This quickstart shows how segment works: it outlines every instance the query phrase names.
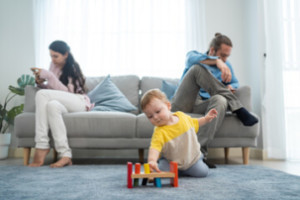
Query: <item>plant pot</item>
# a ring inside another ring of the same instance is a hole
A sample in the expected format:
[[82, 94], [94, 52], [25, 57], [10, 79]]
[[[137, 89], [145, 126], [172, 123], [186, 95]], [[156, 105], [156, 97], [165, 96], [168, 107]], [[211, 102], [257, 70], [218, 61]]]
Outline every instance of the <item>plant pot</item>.
[[6, 133], [4, 134], [0, 133], [0, 159], [6, 159], [8, 156], [8, 151], [11, 140], [11, 135], [10, 133]]

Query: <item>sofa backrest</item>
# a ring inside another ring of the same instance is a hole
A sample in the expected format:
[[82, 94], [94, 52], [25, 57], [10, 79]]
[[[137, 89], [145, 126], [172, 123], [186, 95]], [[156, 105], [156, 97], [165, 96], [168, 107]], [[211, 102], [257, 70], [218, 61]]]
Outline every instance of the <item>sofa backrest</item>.
[[[139, 108], [139, 86], [140, 80], [138, 76], [132, 75], [125, 75], [123, 76], [111, 76], [112, 81], [120, 90], [132, 104], [138, 108]], [[31, 86], [27, 86], [25, 89], [25, 100], [24, 111], [27, 112], [35, 112], [35, 95], [39, 88]], [[98, 77], [87, 77], [86, 80], [86, 85], [87, 93], [90, 91], [100, 83], [107, 77], [105, 76], [100, 76]], [[134, 111], [135, 114], [139, 113], [139, 109], [138, 111]]]
[[[143, 94], [150, 89], [156, 88], [161, 89], [163, 80], [173, 84], [178, 84], [180, 79], [173, 78], [153, 77], [147, 76], [140, 78], [135, 75], [125, 75], [121, 76], [111, 76], [111, 79], [131, 103], [139, 109], [131, 113], [137, 114], [141, 112], [139, 102], [140, 104], [140, 99]], [[38, 90], [38, 88], [31, 86], [26, 86], [25, 91], [25, 95], [24, 112], [35, 112], [35, 95]], [[243, 86], [238, 89], [235, 94], [244, 106], [246, 108], [251, 111], [251, 90], [249, 86]], [[104, 80], [106, 76], [101, 76], [97, 77], [87, 77], [86, 80], [87, 93], [97, 86], [100, 82]]]
[[164, 79], [166, 81], [173, 84], [177, 84], [179, 83], [179, 79], [170, 78], [156, 77], [144, 76], [146, 77], [142, 77], [141, 80], [140, 86], [141, 94], [142, 95], [147, 91], [151, 89], [158, 88], [158, 89], [162, 89], [162, 83]]

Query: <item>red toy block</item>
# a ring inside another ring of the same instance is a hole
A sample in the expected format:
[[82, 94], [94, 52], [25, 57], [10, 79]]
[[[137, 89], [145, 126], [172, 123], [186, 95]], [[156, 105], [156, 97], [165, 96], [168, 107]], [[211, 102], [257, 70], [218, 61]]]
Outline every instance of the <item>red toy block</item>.
[[127, 164], [127, 187], [129, 188], [133, 188], [132, 183], [132, 177], [131, 179], [132, 171], [132, 164], [133, 163], [129, 162]]
[[171, 161], [170, 164], [170, 172], [173, 172], [175, 175], [175, 177], [171, 179], [171, 183], [173, 186], [174, 187], [178, 187], [178, 166], [176, 162]]

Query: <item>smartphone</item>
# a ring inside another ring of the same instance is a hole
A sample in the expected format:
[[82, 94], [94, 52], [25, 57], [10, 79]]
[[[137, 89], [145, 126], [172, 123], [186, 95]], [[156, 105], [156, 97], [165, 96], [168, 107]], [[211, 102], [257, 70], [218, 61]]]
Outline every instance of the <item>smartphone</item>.
[[31, 71], [34, 73], [37, 73], [39, 70], [40, 69], [32, 68], [31, 67]]

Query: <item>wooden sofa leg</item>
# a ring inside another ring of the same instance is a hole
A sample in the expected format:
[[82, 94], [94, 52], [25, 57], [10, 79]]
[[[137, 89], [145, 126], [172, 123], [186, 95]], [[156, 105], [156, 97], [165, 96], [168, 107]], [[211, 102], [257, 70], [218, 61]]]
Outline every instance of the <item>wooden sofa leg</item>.
[[224, 149], [225, 159], [225, 163], [228, 164], [228, 161], [229, 149], [230, 148], [226, 147]]
[[23, 148], [23, 162], [24, 166], [28, 166], [29, 164], [30, 157], [31, 149], [30, 147], [26, 148]]
[[56, 150], [53, 148], [53, 162], [55, 163], [57, 160], [58, 155]]
[[246, 165], [248, 164], [249, 160], [249, 147], [242, 147], [243, 160], [243, 164]]
[[139, 161], [142, 165], [144, 162], [144, 149], [140, 149], [138, 150], [139, 152]]

